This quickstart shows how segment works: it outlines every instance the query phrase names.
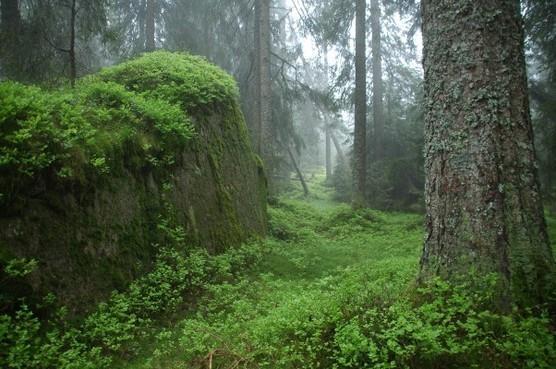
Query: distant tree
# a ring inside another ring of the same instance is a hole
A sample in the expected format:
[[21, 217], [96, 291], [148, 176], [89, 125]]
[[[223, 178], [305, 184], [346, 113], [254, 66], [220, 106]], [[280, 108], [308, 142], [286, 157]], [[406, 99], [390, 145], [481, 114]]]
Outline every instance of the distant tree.
[[[103, 33], [107, 26], [106, 12], [107, 0], [57, 0], [53, 5], [52, 14], [59, 14], [58, 23], [51, 23], [50, 28], [52, 35], [46, 35], [50, 40], [50, 45], [60, 52], [66, 53], [68, 57], [69, 73], [68, 78], [72, 87], [74, 86], [78, 75], [78, 51], [77, 49], [78, 43], [85, 44], [94, 37]], [[52, 22], [52, 20], [43, 16], [42, 23]], [[68, 40], [57, 43], [51, 40], [64, 39]], [[67, 45], [62, 47], [61, 43]]]
[[26, 0], [17, 1], [11, 0], [0, 0], [0, 9], [2, 16], [0, 27], [1, 49], [0, 59], [1, 73], [6, 77], [24, 82], [57, 83], [62, 79], [73, 85], [78, 75], [87, 72], [84, 67], [91, 64], [90, 62], [102, 47], [102, 40], [107, 30], [107, 8], [108, 0], [42, 0], [38, 1]]
[[73, 0], [69, 3], [70, 17], [70, 36], [69, 47], [67, 50], [69, 58], [70, 69], [70, 73], [69, 77], [71, 86], [74, 87], [77, 76], [76, 53], [75, 47], [76, 45], [76, 31], [77, 9], [77, 0]]
[[256, 103], [257, 105], [258, 126], [257, 151], [268, 165], [271, 154], [271, 134], [270, 130], [272, 118], [272, 97], [270, 67], [271, 49], [270, 6], [270, 0], [256, 0], [255, 6], [256, 16], [255, 38], [256, 46], [257, 95]]
[[545, 201], [554, 208], [556, 204], [556, 151], [556, 26], [556, 1], [550, 0], [524, 0], [524, 17], [526, 33], [526, 46], [528, 50], [529, 62], [529, 73], [530, 91], [537, 152], [539, 161], [539, 170], [542, 186]]
[[157, 7], [157, 0], [146, 0], [145, 33], [145, 51], [155, 51], [155, 30]]
[[[117, 59], [125, 59], [143, 52], [156, 50], [156, 39], [164, 34], [164, 38], [168, 38], [168, 30], [164, 29], [166, 18], [173, 10], [175, 15], [177, 6], [187, 6], [191, 1], [151, 0], [110, 0], [110, 15], [111, 31], [115, 36], [111, 45], [111, 54]], [[186, 23], [188, 18], [182, 18], [182, 22]]]
[[354, 207], [362, 207], [365, 203], [366, 181], [366, 168], [367, 170], [366, 157], [367, 153], [366, 146], [366, 114], [367, 110], [366, 77], [366, 0], [356, 0], [356, 30], [355, 34], [356, 40], [355, 63], [355, 96], [354, 101], [355, 105], [354, 124], [354, 145], [353, 154], [354, 168], [353, 173], [354, 177], [353, 204]]
[[22, 29], [22, 23], [18, 0], [0, 0], [0, 7], [1, 16], [0, 23], [0, 45], [1, 57], [0, 61], [2, 69], [4, 69], [3, 74], [13, 74], [19, 65], [20, 53], [17, 49], [19, 48], [19, 41]]
[[539, 191], [527, 90], [520, 4], [518, 0], [424, 0], [422, 4], [425, 83], [425, 166], [427, 178], [425, 196], [427, 209], [426, 224], [427, 234], [421, 261], [421, 278], [438, 275], [450, 278], [474, 270], [481, 274], [494, 273], [500, 276], [498, 307], [506, 311], [512, 303], [527, 305], [546, 301], [554, 271], [554, 259], [549, 245]]
[[385, 122], [384, 118], [383, 95], [382, 61], [381, 38], [381, 8], [379, 0], [371, 0], [370, 18], [372, 42], [371, 43], [372, 67], [372, 100], [373, 122], [374, 127], [372, 145], [369, 145], [373, 152], [372, 157], [376, 162], [384, 158], [384, 126]]
[[[331, 135], [331, 128], [330, 123], [328, 117], [328, 112], [325, 112], [324, 117], [325, 144], [325, 159], [326, 181], [330, 183], [332, 176], [332, 155], [331, 148], [332, 144]], [[328, 47], [325, 41], [323, 48], [323, 57], [324, 61], [323, 66], [325, 78], [324, 77], [325, 93], [328, 93], [329, 87], [329, 76], [328, 51]]]

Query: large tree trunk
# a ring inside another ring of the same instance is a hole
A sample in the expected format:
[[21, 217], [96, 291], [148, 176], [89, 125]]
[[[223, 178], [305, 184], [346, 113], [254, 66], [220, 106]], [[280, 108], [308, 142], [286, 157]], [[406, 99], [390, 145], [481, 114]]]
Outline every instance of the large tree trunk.
[[523, 45], [523, 33], [518, 0], [423, 0], [422, 5], [424, 49], [425, 89], [425, 148], [427, 231], [421, 262], [421, 278], [438, 275], [450, 278], [474, 270], [480, 274], [495, 273], [500, 276], [498, 299], [501, 309], [508, 309], [510, 303], [531, 304], [542, 302], [554, 267], [553, 255], [548, 242], [535, 165], [535, 155], [528, 101]]
[[356, 41], [355, 64], [356, 73], [355, 90], [354, 143], [353, 157], [354, 165], [353, 173], [354, 177], [352, 202], [354, 208], [365, 206], [366, 170], [366, 113], [367, 109], [366, 104], [366, 6], [366, 0], [356, 0]]
[[257, 146], [264, 163], [269, 166], [272, 152], [271, 143], [271, 121], [272, 117], [271, 104], [271, 88], [270, 65], [270, 0], [256, 0], [257, 22], [256, 32], [258, 32], [256, 39], [257, 43], [257, 81], [258, 86], [257, 90], [258, 94], [257, 98], [258, 110], [258, 142]]
[[381, 15], [380, 4], [379, 0], [371, 0], [371, 14], [370, 18], [372, 37], [371, 47], [372, 59], [372, 81], [373, 83], [372, 98], [374, 133], [373, 138], [374, 160], [381, 160], [384, 156], [384, 118], [383, 95], [382, 65], [381, 40], [381, 25], [380, 21]]
[[155, 50], [155, 29], [156, 7], [156, 0], [146, 0], [146, 8], [145, 31], [145, 51], [149, 52]]

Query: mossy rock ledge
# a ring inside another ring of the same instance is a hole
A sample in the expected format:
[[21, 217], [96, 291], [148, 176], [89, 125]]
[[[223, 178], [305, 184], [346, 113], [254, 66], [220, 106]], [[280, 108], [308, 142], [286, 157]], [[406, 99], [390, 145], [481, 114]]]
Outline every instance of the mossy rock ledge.
[[251, 148], [244, 119], [240, 109], [235, 81], [226, 73], [199, 57], [179, 53], [155, 52], [104, 70], [79, 82], [75, 90], [46, 91], [13, 83], [0, 83], [0, 261], [3, 267], [13, 258], [35, 258], [40, 265], [22, 284], [12, 283], [0, 287], [3, 294], [39, 295], [52, 292], [76, 313], [84, 312], [89, 307], [108, 296], [112, 290], [125, 288], [129, 282], [149, 270], [157, 252], [157, 245], [167, 241], [161, 222], [166, 221], [185, 230], [188, 244], [204, 247], [211, 253], [217, 253], [253, 238], [264, 236], [266, 229], [266, 182], [260, 161]]

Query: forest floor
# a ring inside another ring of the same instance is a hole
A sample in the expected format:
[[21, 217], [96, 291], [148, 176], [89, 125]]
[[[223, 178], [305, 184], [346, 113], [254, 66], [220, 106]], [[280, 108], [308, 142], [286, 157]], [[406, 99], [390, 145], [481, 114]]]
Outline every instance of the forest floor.
[[[385, 311], [392, 316], [376, 323], [389, 326], [384, 336], [376, 338], [387, 343], [389, 352], [405, 357], [407, 347], [399, 344], [407, 334], [431, 334], [431, 341], [445, 333], [436, 330], [438, 322], [415, 330], [412, 319], [425, 320], [441, 311], [452, 309], [449, 302], [434, 302], [422, 311], [424, 318], [415, 318], [410, 301], [416, 290], [414, 282], [423, 240], [423, 216], [419, 214], [362, 210], [354, 213], [348, 205], [332, 201], [332, 191], [322, 185], [322, 177], [310, 182], [312, 195], [304, 199], [299, 190], [279, 199], [269, 209], [272, 235], [262, 244], [264, 249], [258, 262], [233, 280], [208, 286], [193, 308], [177, 319], [170, 321], [153, 336], [146, 337], [135, 354], [116, 361], [114, 367], [133, 369], [178, 368], [361, 368], [360, 363], [386, 361], [383, 367], [398, 367], [393, 361], [389, 364], [364, 336], [363, 331], [374, 328], [364, 325], [378, 316], [368, 316], [369, 312]], [[548, 217], [552, 240], [556, 240], [556, 220]], [[457, 296], [456, 306], [465, 304], [465, 295]]]
[[[359, 295], [360, 290], [380, 288], [379, 295], [395, 294], [408, 284], [416, 274], [423, 235], [421, 214], [385, 213], [369, 210], [354, 213], [348, 205], [335, 202], [331, 199], [332, 190], [322, 186], [322, 178], [318, 177], [310, 184], [312, 193], [307, 199], [295, 190], [270, 207], [271, 237], [265, 241], [263, 256], [258, 264], [234, 282], [210, 286], [193, 311], [188, 313], [186, 318], [164, 329], [141, 349], [142, 353], [138, 359], [124, 365], [128, 368], [188, 368], [195, 363], [200, 367], [227, 368], [240, 367], [261, 355], [271, 359], [275, 350], [277, 358], [282, 356], [277, 351], [290, 350], [293, 356], [299, 349], [288, 345], [300, 345], [300, 340], [309, 345], [310, 338], [296, 337], [305, 334], [312, 319], [337, 309]], [[291, 334], [291, 342], [276, 342]], [[311, 347], [304, 347], [304, 355], [311, 355]], [[269, 367], [281, 367], [287, 363], [276, 363]]]

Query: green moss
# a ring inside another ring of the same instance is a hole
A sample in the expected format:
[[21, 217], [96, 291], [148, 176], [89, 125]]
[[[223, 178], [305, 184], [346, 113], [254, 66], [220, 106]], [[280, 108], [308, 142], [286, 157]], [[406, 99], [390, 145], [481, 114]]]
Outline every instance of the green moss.
[[251, 149], [245, 122], [237, 101], [237, 90], [234, 80], [224, 72], [201, 58], [188, 55], [156, 52], [105, 70], [78, 82], [74, 90], [49, 91], [10, 82], [0, 84], [0, 194], [0, 205], [6, 206], [7, 217], [0, 219], [0, 244], [0, 252], [10, 250], [19, 256], [35, 256], [40, 263], [40, 277], [32, 282], [36, 293], [54, 291], [59, 297], [59, 303], [69, 305], [78, 316], [114, 289], [120, 289], [151, 269], [157, 245], [163, 245], [169, 240], [161, 226], [160, 216], [166, 217], [182, 230], [189, 245], [197, 245], [216, 253], [238, 245], [248, 237], [265, 234], [265, 199], [252, 198], [264, 177], [257, 169], [256, 159]]
[[189, 111], [195, 108], [212, 107], [216, 104], [226, 106], [237, 99], [238, 91], [235, 81], [231, 76], [219, 68], [207, 62], [204, 58], [183, 53], [173, 53], [161, 51], [146, 54], [134, 60], [101, 71], [97, 77], [106, 81], [113, 81], [123, 85], [131, 91], [144, 92], [148, 95], [164, 99], [171, 102], [180, 104]]
[[25, 181], [34, 182], [32, 178], [46, 171], [53, 172], [61, 179], [83, 182], [109, 174], [114, 175], [123, 167], [134, 168], [149, 166], [172, 165], [175, 161], [174, 155], [193, 135], [192, 124], [178, 105], [152, 97], [146, 97], [127, 91], [124, 87], [112, 82], [89, 81], [81, 84], [73, 91], [62, 90], [51, 92], [10, 82], [0, 84], [0, 172], [2, 176], [0, 183], [0, 192], [4, 195], [2, 200], [7, 201], [26, 186], [21, 186]]
[[10, 82], [0, 84], [0, 172], [4, 178], [0, 183], [1, 200], [10, 198], [22, 177], [31, 178], [46, 169], [52, 168], [60, 177], [84, 181], [91, 175], [107, 175], [122, 167], [170, 166], [176, 163], [175, 155], [193, 135], [192, 123], [183, 109], [189, 111], [198, 108], [214, 108], [218, 104], [230, 111], [231, 118], [224, 121], [240, 131], [242, 141], [248, 142], [245, 126], [237, 122], [240, 112], [236, 102], [238, 92], [234, 79], [217, 67], [196, 56], [164, 52], [155, 52], [102, 71], [97, 75], [80, 80], [75, 90], [47, 91]]

